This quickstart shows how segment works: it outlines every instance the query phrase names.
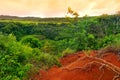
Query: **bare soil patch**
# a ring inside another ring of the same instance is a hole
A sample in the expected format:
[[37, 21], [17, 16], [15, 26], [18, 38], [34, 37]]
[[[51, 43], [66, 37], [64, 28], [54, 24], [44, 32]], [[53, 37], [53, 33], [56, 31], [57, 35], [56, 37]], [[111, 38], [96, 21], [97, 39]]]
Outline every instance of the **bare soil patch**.
[[62, 67], [53, 66], [52, 68], [47, 71], [41, 70], [40, 70], [38, 74], [37, 73], [33, 80], [120, 80], [120, 61], [118, 55], [111, 52], [107, 53], [101, 57], [96, 57], [96, 54], [98, 54], [94, 51], [92, 51], [90, 56], [89, 54], [89, 56], [84, 54], [83, 52], [79, 52], [74, 54], [68, 55], [60, 59], [60, 61], [62, 65]]

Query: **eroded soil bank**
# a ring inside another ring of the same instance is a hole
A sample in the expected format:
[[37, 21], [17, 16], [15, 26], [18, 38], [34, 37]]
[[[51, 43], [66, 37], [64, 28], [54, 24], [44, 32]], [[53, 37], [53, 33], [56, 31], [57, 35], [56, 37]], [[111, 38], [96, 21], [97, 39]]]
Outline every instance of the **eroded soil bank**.
[[60, 61], [62, 65], [62, 67], [53, 66], [52, 68], [47, 71], [41, 70], [40, 70], [38, 74], [37, 73], [33, 80], [120, 80], [120, 62], [119, 55], [118, 55], [114, 53], [107, 53], [101, 57], [96, 57], [97, 54], [96, 51], [92, 51], [90, 56], [89, 54], [89, 56], [84, 54], [83, 52], [79, 52], [74, 54], [68, 55], [60, 59]]

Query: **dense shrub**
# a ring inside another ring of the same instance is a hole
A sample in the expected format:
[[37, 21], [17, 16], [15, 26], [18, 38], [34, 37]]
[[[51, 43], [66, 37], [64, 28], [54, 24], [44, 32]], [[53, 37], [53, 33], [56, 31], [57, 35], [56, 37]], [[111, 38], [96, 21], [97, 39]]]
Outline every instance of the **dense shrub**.
[[[105, 46], [101, 49], [99, 50], [99, 54], [104, 54], [110, 52], [116, 53], [116, 54], [120, 55], [120, 34], [119, 34], [115, 36], [112, 36], [114, 37], [109, 39], [110, 41], [110, 43]], [[109, 42], [109, 41], [108, 40], [108, 42]], [[111, 41], [112, 41], [112, 42], [111, 43]]]
[[33, 36], [26, 36], [22, 38], [21, 43], [25, 45], [27, 45], [33, 48], [41, 48], [41, 44], [38, 38], [36, 38]]
[[[33, 48], [29, 47], [26, 45], [22, 45], [21, 43], [17, 42], [15, 37], [12, 34], [8, 35], [2, 35], [1, 33], [0, 38], [0, 79], [3, 80], [21, 80], [26, 79], [24, 80], [28, 79], [29, 74], [28, 74], [31, 69], [32, 71], [32, 68], [36, 69], [39, 68], [43, 68], [48, 67], [47, 69], [53, 65], [60, 65], [59, 61], [58, 63], [58, 58], [55, 56], [53, 56], [49, 54], [40, 52], [39, 48]], [[36, 64], [34, 63], [35, 61], [36, 63]]]
[[62, 52], [62, 56], [66, 56], [67, 55], [72, 54], [76, 51], [69, 48], [67, 48]]

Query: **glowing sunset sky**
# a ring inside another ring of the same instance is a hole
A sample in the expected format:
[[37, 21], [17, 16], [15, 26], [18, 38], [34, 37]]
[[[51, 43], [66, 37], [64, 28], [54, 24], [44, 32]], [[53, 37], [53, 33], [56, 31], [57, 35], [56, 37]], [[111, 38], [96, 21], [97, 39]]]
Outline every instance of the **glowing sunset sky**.
[[64, 17], [67, 11], [68, 6], [70, 6], [73, 10], [77, 11], [80, 15], [81, 16], [86, 15], [84, 14], [93, 15], [99, 15], [105, 13], [110, 13], [108, 14], [114, 13], [119, 10], [120, 10], [120, 0], [0, 0], [0, 15], [6, 15], [23, 16], [27, 16], [44, 17]]

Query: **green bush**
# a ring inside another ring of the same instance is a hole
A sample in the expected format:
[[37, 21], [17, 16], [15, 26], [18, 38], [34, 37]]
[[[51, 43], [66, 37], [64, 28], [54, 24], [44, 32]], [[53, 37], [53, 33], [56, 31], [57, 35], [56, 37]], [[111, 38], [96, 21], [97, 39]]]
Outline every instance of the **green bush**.
[[41, 44], [38, 38], [36, 38], [32, 36], [26, 36], [22, 38], [21, 41], [22, 44], [27, 45], [33, 48], [41, 48]]
[[[119, 55], [120, 53], [120, 34], [114, 36], [112, 36], [114, 37], [110, 39], [110, 43], [108, 44], [107, 42], [106, 46], [99, 50], [99, 53], [102, 54], [109, 52], [111, 52], [115, 53]], [[108, 37], [108, 39], [109, 39], [109, 38]], [[109, 42], [109, 41], [108, 40], [108, 42]]]
[[[0, 79], [3, 80], [13, 80], [17, 79], [15, 80], [21, 80], [26, 74], [27, 76], [27, 71], [29, 71], [31, 66], [33, 65], [28, 62], [26, 62], [29, 58], [31, 54], [32, 49], [28, 47], [26, 47], [17, 42], [14, 36], [10, 34], [11, 35], [6, 36], [2, 35], [0, 35], [1, 40], [0, 38], [0, 43], [2, 46], [0, 54], [1, 55], [0, 60], [0, 72], [1, 70], [0, 75]], [[4, 46], [4, 50], [3, 48]]]
[[69, 48], [67, 48], [62, 52], [62, 56], [65, 56], [69, 54], [72, 54], [76, 51]]
[[35, 73], [35, 70], [37, 70], [41, 68], [43, 69], [47, 69], [54, 65], [56, 65], [60, 66], [60, 64], [58, 60], [58, 57], [54, 56], [56, 55], [52, 55], [47, 53], [42, 53], [40, 49], [38, 48], [32, 48], [24, 44], [23, 46], [20, 42], [17, 42], [15, 37], [11, 34], [9, 35], [0, 35], [0, 79], [3, 80], [20, 80], [25, 79], [25, 80], [29, 78], [27, 77], [30, 77], [30, 71], [34, 71], [32, 72], [31, 73]]
[[38, 56], [37, 59], [39, 61], [40, 65], [41, 68], [44, 69], [48, 69], [54, 65], [60, 66], [60, 64], [58, 59], [59, 58], [53, 55], [51, 55], [47, 53], [40, 53], [42, 54]]

